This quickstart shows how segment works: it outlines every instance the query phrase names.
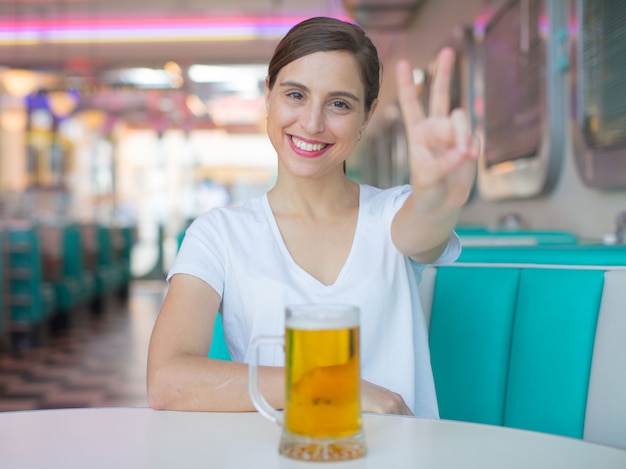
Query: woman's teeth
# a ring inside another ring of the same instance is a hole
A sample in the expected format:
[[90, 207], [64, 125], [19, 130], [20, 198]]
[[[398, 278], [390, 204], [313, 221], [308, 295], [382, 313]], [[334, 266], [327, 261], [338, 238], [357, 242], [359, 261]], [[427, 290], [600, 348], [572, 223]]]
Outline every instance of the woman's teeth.
[[295, 137], [292, 137], [292, 141], [296, 147], [302, 150], [311, 152], [312, 151], [317, 151], [321, 150], [327, 146], [326, 144], [314, 144], [305, 142]]

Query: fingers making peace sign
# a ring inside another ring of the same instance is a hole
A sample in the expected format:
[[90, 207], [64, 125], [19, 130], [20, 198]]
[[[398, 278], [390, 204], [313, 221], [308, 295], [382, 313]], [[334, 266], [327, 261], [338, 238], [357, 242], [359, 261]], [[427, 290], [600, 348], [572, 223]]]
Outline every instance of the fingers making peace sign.
[[466, 202], [472, 187], [475, 175], [476, 161], [479, 155], [479, 146], [476, 138], [472, 137], [469, 120], [465, 112], [461, 109], [450, 110], [450, 87], [454, 67], [455, 53], [452, 48], [446, 47], [441, 50], [437, 57], [430, 95], [428, 116], [420, 103], [416, 91], [411, 67], [408, 61], [402, 59], [397, 65], [396, 70], [399, 102], [408, 141], [409, 161], [413, 193], [419, 206], [426, 211], [454, 209], [458, 209]]

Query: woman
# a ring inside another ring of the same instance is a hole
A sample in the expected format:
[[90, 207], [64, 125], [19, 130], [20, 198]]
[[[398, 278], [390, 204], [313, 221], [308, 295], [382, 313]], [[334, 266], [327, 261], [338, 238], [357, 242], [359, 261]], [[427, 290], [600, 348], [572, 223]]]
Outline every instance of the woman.
[[[427, 263], [454, 262], [461, 248], [453, 229], [473, 183], [476, 154], [469, 146], [469, 125], [460, 109], [449, 115], [449, 86], [454, 56], [451, 50], [441, 52], [432, 92], [430, 117], [426, 119], [416, 96], [409, 64], [402, 60], [397, 67], [399, 99], [408, 136], [411, 165], [411, 185], [382, 190], [353, 182], [345, 175], [344, 164], [355, 148], [376, 108], [380, 82], [380, 68], [376, 48], [358, 26], [330, 18], [313, 18], [296, 25], [279, 43], [270, 64], [265, 89], [268, 135], [278, 155], [277, 181], [270, 191], [238, 207], [215, 209], [199, 217], [189, 228], [168, 277], [169, 287], [151, 337], [148, 365], [148, 399], [154, 409], [246, 411], [255, 410], [248, 396], [248, 347], [252, 338], [264, 334], [282, 335], [285, 305], [292, 303], [317, 302], [351, 303], [361, 308], [362, 409], [366, 411], [438, 417], [426, 332], [417, 289], [420, 269]], [[280, 409], [285, 395], [281, 350], [261, 358], [261, 390], [271, 404]], [[217, 312], [221, 312], [232, 363], [207, 358]]]

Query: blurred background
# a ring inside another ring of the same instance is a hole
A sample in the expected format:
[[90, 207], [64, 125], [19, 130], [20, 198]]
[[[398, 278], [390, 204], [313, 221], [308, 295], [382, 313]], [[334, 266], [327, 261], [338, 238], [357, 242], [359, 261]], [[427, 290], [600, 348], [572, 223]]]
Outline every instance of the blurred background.
[[[392, 65], [398, 46], [417, 44], [409, 50], [415, 62], [431, 60], [435, 49], [447, 39], [455, 26], [474, 17], [480, 2], [461, 2], [445, 14], [441, 2], [410, 0], [192, 0], [0, 0], [0, 201], [3, 218], [40, 220], [66, 218], [74, 221], [136, 226], [131, 269], [134, 277], [159, 276], [174, 256], [179, 234], [192, 217], [214, 206], [235, 203], [269, 187], [274, 177], [275, 155], [264, 133], [263, 85], [268, 61], [279, 38], [294, 24], [309, 16], [322, 15], [360, 22], [374, 38], [384, 62], [389, 62], [385, 84], [392, 85]], [[390, 102], [394, 99], [393, 91], [382, 96]], [[418, 26], [414, 20], [419, 12], [424, 18]], [[429, 41], [412, 39], [417, 33]], [[438, 18], [435, 25], [427, 18]]]

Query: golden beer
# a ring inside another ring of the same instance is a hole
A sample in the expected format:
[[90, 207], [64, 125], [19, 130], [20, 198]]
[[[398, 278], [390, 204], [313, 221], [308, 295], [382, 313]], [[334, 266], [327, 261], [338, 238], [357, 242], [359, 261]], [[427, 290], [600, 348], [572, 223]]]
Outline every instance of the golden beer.
[[314, 329], [320, 326], [319, 322], [309, 318], [301, 317], [287, 324], [286, 335], [287, 364], [286, 387], [285, 424], [290, 432], [311, 437], [338, 438], [354, 435], [361, 427], [359, 356], [359, 331], [358, 324], [344, 324], [342, 329]]

